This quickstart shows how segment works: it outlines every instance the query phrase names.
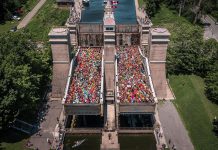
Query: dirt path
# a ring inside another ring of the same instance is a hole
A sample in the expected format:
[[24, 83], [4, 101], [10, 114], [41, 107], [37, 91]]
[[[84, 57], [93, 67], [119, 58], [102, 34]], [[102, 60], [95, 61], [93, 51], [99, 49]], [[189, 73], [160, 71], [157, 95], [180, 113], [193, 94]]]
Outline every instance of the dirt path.
[[31, 20], [36, 14], [46, 1], [47, 0], [40, 0], [36, 6], [27, 14], [19, 24], [17, 27], [19, 29], [26, 27]]
[[175, 107], [170, 100], [163, 103], [165, 104], [160, 104], [158, 105], [158, 109], [160, 120], [161, 121], [165, 137], [166, 137], [167, 141], [168, 144], [169, 142], [169, 138], [171, 141], [169, 147], [172, 148], [173, 144], [176, 146], [177, 150], [194, 150], [194, 148], [188, 135], [188, 133], [183, 124], [177, 111]]

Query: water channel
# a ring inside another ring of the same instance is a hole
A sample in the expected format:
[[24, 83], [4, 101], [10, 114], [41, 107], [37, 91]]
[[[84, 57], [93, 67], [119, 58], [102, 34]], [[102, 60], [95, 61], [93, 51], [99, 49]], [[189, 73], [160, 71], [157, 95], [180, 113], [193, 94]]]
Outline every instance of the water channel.
[[[133, 135], [121, 134], [123, 135], [119, 135], [120, 150], [156, 150], [156, 146], [155, 139], [153, 134], [137, 135]], [[64, 146], [64, 150], [72, 150], [72, 146], [73, 146], [75, 141], [80, 140], [86, 139], [85, 142], [78, 147], [73, 149], [76, 150], [100, 150], [101, 138], [101, 134], [91, 135], [85, 134], [87, 135], [81, 134], [83, 135], [68, 135], [65, 137]]]

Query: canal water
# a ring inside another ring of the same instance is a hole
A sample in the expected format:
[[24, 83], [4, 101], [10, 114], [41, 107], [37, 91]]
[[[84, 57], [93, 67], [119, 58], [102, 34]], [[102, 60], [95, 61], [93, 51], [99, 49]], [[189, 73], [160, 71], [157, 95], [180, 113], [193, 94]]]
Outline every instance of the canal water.
[[[154, 135], [150, 134], [142, 135], [130, 135], [122, 134], [124, 135], [119, 135], [120, 150], [156, 150], [156, 145]], [[64, 145], [64, 150], [72, 150], [72, 146], [73, 146], [75, 141], [86, 139], [85, 142], [78, 147], [73, 149], [76, 150], [100, 150], [101, 138], [101, 134], [95, 135], [86, 135], [82, 134], [84, 135], [73, 135], [75, 136], [69, 135], [71, 136], [67, 135], [65, 138]]]
[[125, 135], [119, 135], [120, 150], [156, 150], [156, 143], [155, 138], [153, 134], [139, 135], [141, 134], [137, 135], [127, 135], [123, 134]]
[[135, 6], [135, 1], [133, 0], [117, 0], [119, 1], [119, 5], [118, 3], [117, 8], [114, 9], [115, 13], [114, 12], [116, 24], [135, 24], [137, 23]]
[[81, 134], [83, 135], [76, 135], [74, 136], [70, 135], [72, 136], [67, 135], [65, 136], [64, 145], [64, 150], [72, 150], [72, 146], [76, 143], [73, 142], [80, 140], [86, 139], [84, 143], [83, 143], [79, 146], [73, 149], [74, 150], [100, 150], [101, 138], [101, 134], [95, 135], [87, 135]]
[[85, 6], [83, 11], [82, 9], [81, 20], [80, 22], [85, 23], [102, 23], [103, 21], [104, 11], [104, 7], [103, 0], [90, 0], [89, 5], [90, 6]]
[[[135, 24], [137, 23], [136, 18], [135, 4], [134, 0], [117, 0], [119, 1], [118, 5], [115, 6], [118, 8], [114, 8], [114, 12], [116, 24]], [[90, 0], [89, 5], [90, 6], [85, 6], [83, 10], [82, 9], [81, 19], [80, 23], [102, 23], [103, 21], [104, 11], [104, 7], [103, 0]]]

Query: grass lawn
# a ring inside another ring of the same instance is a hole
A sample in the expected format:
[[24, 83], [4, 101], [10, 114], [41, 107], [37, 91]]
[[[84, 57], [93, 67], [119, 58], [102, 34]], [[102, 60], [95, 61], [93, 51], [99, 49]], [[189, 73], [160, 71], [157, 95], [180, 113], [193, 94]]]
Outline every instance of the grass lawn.
[[17, 26], [18, 25], [18, 21], [14, 20], [10, 21], [6, 21], [5, 23], [1, 24], [0, 25], [0, 34], [8, 31], [13, 27]]
[[[5, 23], [1, 24], [0, 25], [0, 34], [4, 32], [7, 32], [8, 31], [13, 27], [18, 25], [19, 21], [13, 20], [11, 21], [6, 21]], [[26, 4], [23, 6], [24, 12], [24, 13], [21, 18], [22, 20], [28, 12], [32, 10], [32, 8], [36, 5], [39, 0], [28, 0]]]
[[0, 133], [1, 138], [0, 141], [0, 149], [3, 150], [29, 150], [29, 149], [25, 147], [26, 141], [27, 143], [28, 136], [20, 132], [14, 131], [15, 130], [11, 130], [9, 131], [4, 131], [4, 133]]
[[170, 84], [172, 87], [176, 97], [176, 99], [174, 103], [189, 133], [189, 135], [196, 150], [216, 150], [218, 146], [218, 136], [217, 138], [212, 130], [213, 129], [212, 124], [212, 120], [214, 116], [218, 116], [218, 105], [212, 103], [208, 100], [204, 94], [204, 89], [205, 85], [203, 79], [200, 77], [193, 75], [182, 75], [178, 76], [170, 76]]
[[139, 7], [142, 7], [143, 3], [144, 5], [144, 0], [138, 0]]
[[64, 25], [67, 20], [67, 19], [69, 16], [69, 9], [63, 9], [57, 8], [56, 3], [55, 5], [55, 0], [47, 0], [36, 16], [34, 16], [33, 20], [27, 25], [26, 29], [29, 30], [32, 35], [33, 39], [37, 41], [48, 41], [48, 34], [51, 28], [56, 26], [60, 26]]

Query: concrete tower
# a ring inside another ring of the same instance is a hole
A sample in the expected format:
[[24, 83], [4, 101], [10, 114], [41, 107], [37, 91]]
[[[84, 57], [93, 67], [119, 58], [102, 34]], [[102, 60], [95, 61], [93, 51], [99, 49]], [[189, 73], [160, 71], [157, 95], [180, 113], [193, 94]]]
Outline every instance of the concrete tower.
[[49, 41], [51, 45], [53, 62], [53, 67], [52, 86], [52, 98], [55, 99], [60, 99], [62, 98], [64, 94], [64, 90], [66, 85], [69, 68], [71, 59], [71, 57], [70, 50], [71, 52], [70, 39], [69, 30], [66, 28], [54, 28], [50, 31], [49, 36]]
[[155, 91], [158, 99], [165, 99], [167, 96], [167, 90], [166, 71], [166, 59], [167, 49], [169, 41], [169, 38], [170, 34], [168, 30], [163, 28], [153, 28], [155, 29], [151, 29], [150, 34], [150, 50], [148, 55], [150, 64], [151, 72], [152, 79]]
[[104, 20], [103, 18], [104, 24], [104, 45], [115, 45], [115, 24], [114, 13], [112, 11], [111, 4], [110, 6], [110, 1], [108, 1], [106, 6], [105, 7]]

